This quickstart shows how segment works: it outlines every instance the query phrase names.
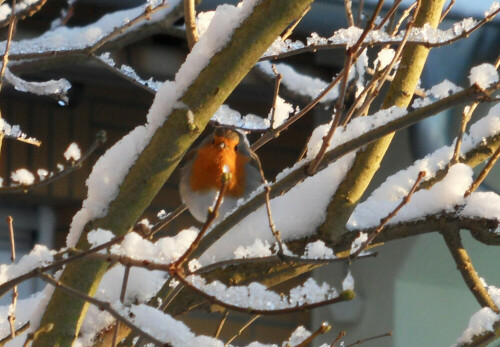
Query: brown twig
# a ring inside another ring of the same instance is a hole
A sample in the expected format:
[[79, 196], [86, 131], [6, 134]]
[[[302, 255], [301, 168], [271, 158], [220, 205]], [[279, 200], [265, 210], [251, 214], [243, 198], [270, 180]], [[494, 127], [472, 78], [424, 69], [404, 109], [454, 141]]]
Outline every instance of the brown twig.
[[252, 324], [259, 318], [262, 316], [259, 314], [252, 316], [238, 331], [237, 334], [236, 334], [229, 339], [225, 344], [225, 346], [227, 346], [238, 337]]
[[344, 0], [344, 6], [346, 14], [348, 25], [350, 27], [354, 26], [354, 19], [352, 11], [352, 1], [350, 0]]
[[443, 12], [440, 19], [440, 21], [441, 23], [448, 14], [452, 8], [455, 3], [455, 0], [450, 0], [449, 4]]
[[275, 75], [275, 82], [273, 98], [273, 102], [271, 110], [270, 125], [271, 129], [273, 127], [277, 105], [277, 103], [279, 95], [279, 90], [282, 79], [282, 75], [278, 73], [276, 69], [274, 64], [272, 64], [272, 69]]
[[187, 260], [188, 258], [198, 246], [201, 240], [208, 229], [213, 222], [217, 217], [219, 209], [223, 201], [224, 196], [228, 187], [229, 182], [231, 179], [231, 173], [224, 173], [221, 178], [221, 185], [214, 208], [209, 211], [205, 224], [189, 247], [182, 256], [181, 256], [170, 266], [173, 271], [177, 272]]
[[21, 192], [26, 193], [34, 189], [46, 186], [62, 178], [76, 170], [81, 168], [83, 164], [98, 147], [106, 141], [106, 131], [100, 131], [96, 134], [96, 138], [92, 144], [86, 152], [82, 156], [79, 160], [71, 164], [71, 165], [46, 179], [36, 182], [30, 185], [9, 186], [5, 187], [0, 187], [0, 193], [17, 193]]
[[184, 12], [185, 25], [186, 29], [186, 34], [188, 45], [189, 50], [192, 50], [193, 46], [198, 40], [198, 32], [196, 26], [196, 19], [195, 0], [183, 0]]
[[13, 337], [12, 334], [8, 335], [0, 340], [0, 347], [3, 347], [6, 343], [10, 341], [14, 338], [20, 335], [26, 331], [30, 326], [30, 322], [28, 321], [15, 331], [15, 333]]
[[469, 196], [471, 193], [475, 191], [487, 176], [493, 167], [500, 156], [500, 146], [499, 146], [480, 173], [465, 193], [464, 196], [465, 197]]
[[100, 48], [106, 43], [122, 34], [124, 31], [138, 23], [151, 17], [151, 15], [171, 5], [167, 3], [163, 3], [153, 8], [148, 5], [145, 9], [143, 13], [132, 19], [121, 26], [116, 28], [107, 34], [91, 46], [86, 49], [87, 54], [89, 55], [95, 52]]
[[335, 339], [330, 346], [331, 347], [335, 347], [335, 346], [340, 339], [345, 336], [346, 332], [344, 331], [340, 331], [336, 338]]
[[214, 334], [214, 338], [218, 339], [224, 325], [227, 319], [229, 313], [230, 312], [226, 310], [223, 316], [218, 325]]
[[470, 105], [465, 107], [462, 113], [462, 117], [461, 124], [458, 135], [457, 135], [455, 147], [454, 152], [449, 164], [450, 166], [455, 164], [459, 162], [460, 152], [463, 136], [465, 132], [467, 125], [471, 118], [473, 113], [479, 104], [479, 102], [475, 102]]
[[399, 20], [396, 24], [391, 34], [391, 36], [395, 36], [399, 30], [400, 27], [403, 23], [405, 19], [409, 16], [411, 12], [417, 5], [417, 1], [416, 1], [413, 3], [404, 11], [403, 12]]
[[[12, 296], [12, 304], [11, 309], [9, 309], [8, 319], [10, 326], [11, 332], [11, 336], [13, 339], [16, 335], [15, 324], [15, 318], [16, 320], [15, 314], [18, 295], [18, 291], [17, 286], [14, 286]], [[9, 229], [10, 242], [11, 246], [11, 260], [13, 264], [16, 260], [15, 241], [13, 225], [13, 220], [12, 216], [8, 216], [7, 221]]]
[[150, 341], [160, 346], [166, 346], [169, 344], [166, 344], [140, 328], [121, 315], [118, 311], [113, 308], [110, 303], [96, 299], [72, 288], [66, 285], [52, 277], [52, 276], [39, 271], [38, 273], [38, 277], [57, 288], [60, 289], [73, 296], [94, 305], [101, 310], [105, 310], [107, 312], [120, 322], [126, 325], [131, 329], [137, 334]]
[[327, 134], [323, 139], [322, 144], [318, 153], [314, 159], [312, 160], [307, 169], [307, 173], [310, 175], [314, 175], [329, 146], [334, 133], [340, 122], [341, 117], [344, 104], [344, 100], [347, 88], [347, 82], [349, 73], [351, 66], [352, 60], [352, 56], [350, 53], [346, 53], [344, 68], [345, 73], [342, 82], [340, 89], [340, 94], [334, 109], [335, 109], [335, 115], [331, 126]]
[[470, 258], [462, 243], [459, 230], [446, 227], [442, 234], [450, 252], [466, 284], [478, 302], [482, 307], [488, 307], [496, 313], [500, 313], [500, 310], [493, 300], [484, 286], [474, 267]]
[[379, 30], [382, 28], [389, 18], [390, 18], [394, 15], [402, 0], [395, 0], [393, 4], [379, 24], [375, 27], [375, 30]]
[[187, 210], [187, 208], [185, 204], [180, 204], [175, 210], [168, 214], [165, 218], [165, 219], [158, 221], [147, 235], [147, 236], [150, 240], [153, 236], [170, 223], [185, 211]]
[[347, 347], [351, 347], [355, 345], [364, 343], [365, 342], [380, 338], [384, 337], [388, 337], [393, 335], [392, 331], [387, 333], [371, 337], [364, 339], [357, 340], [357, 341], [346, 346]]
[[[123, 305], [125, 299], [125, 295], [128, 281], [130, 272], [130, 266], [125, 266], [124, 274], [122, 284], [122, 286], [120, 294], [120, 301]], [[117, 320], [115, 326], [112, 343], [112, 347], [116, 347], [117, 341], [118, 333], [120, 325], [120, 321], [118, 320]]]
[[358, 11], [357, 16], [357, 20], [358, 24], [361, 24], [362, 20], [362, 16], [364, 5], [364, 0], [360, 0], [359, 3]]
[[323, 322], [319, 328], [308, 337], [305, 339], [300, 343], [294, 346], [297, 347], [305, 347], [309, 345], [317, 336], [327, 333], [331, 330], [331, 326], [327, 322]]
[[[105, 249], [121, 241], [125, 238], [126, 234], [121, 236], [116, 237], [109, 241], [100, 245], [85, 251], [79, 251], [74, 255], [64, 259], [64, 258], [49, 265], [37, 268], [24, 274], [7, 281], [0, 285], [0, 297], [1, 297], [12, 288], [16, 285], [25, 281], [29, 279], [37, 277], [39, 272], [46, 272], [58, 269], [67, 264], [74, 261]], [[69, 253], [65, 252], [64, 254]]]
[[0, 69], [0, 91], [3, 84], [3, 80], [7, 65], [9, 61], [9, 53], [10, 47], [14, 32], [17, 20], [15, 13], [16, 7], [16, 0], [12, 0], [11, 13], [11, 15], [9, 19], [9, 24], [7, 37], [6, 41], [5, 50], [3, 56], [3, 60], [2, 65]]
[[358, 250], [351, 254], [351, 259], [356, 259], [359, 255], [375, 238], [383, 229], [386, 224], [393, 218], [394, 218], [401, 209], [410, 201], [411, 197], [416, 190], [420, 182], [425, 175], [425, 171], [420, 171], [418, 176], [409, 192], [402, 200], [398, 206], [385, 217], [381, 219], [379, 226], [375, 230], [359, 248]]
[[28, 17], [30, 17], [40, 10], [46, 2], [48, 0], [39, 0], [41, 1], [34, 2], [23, 9], [20, 10], [16, 12], [14, 12], [14, 8], [13, 7], [11, 12], [4, 20], [0, 21], [0, 27], [3, 27], [9, 25], [13, 13], [16, 20], [22, 20]]

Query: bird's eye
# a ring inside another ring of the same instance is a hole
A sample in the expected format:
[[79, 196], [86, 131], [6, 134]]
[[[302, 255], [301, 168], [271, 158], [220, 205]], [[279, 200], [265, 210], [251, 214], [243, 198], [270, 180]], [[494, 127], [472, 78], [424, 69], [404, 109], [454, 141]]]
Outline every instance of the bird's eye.
[[215, 139], [213, 139], [212, 142], [212, 144], [215, 144]]
[[239, 150], [239, 146], [237, 145], [235, 145], [234, 150], [237, 151]]

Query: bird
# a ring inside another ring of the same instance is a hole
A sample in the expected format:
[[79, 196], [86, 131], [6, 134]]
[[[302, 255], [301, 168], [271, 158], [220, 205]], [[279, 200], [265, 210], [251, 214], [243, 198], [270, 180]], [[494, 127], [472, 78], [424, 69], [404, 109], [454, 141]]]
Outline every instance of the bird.
[[218, 127], [201, 142], [199, 146], [189, 152], [186, 156], [187, 161], [180, 171], [180, 180], [179, 189], [181, 198], [193, 217], [201, 222], [206, 222], [209, 209], [214, 206], [221, 187], [221, 181], [223, 173], [229, 173], [229, 181], [215, 221], [219, 221], [225, 214], [236, 206], [239, 199], [245, 199], [258, 187], [263, 183], [259, 158], [251, 149], [245, 135], [238, 130], [225, 127]]

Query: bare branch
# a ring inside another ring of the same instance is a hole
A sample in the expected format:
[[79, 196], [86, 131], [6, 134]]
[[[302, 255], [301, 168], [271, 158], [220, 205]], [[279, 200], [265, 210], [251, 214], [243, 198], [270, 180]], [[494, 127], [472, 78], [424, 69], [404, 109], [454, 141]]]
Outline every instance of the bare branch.
[[194, 45], [198, 40], [198, 32], [196, 26], [196, 20], [195, 0], [183, 0], [184, 11], [184, 15], [186, 30], [186, 35], [189, 49], [191, 50]]
[[462, 276], [467, 286], [478, 302], [483, 307], [488, 307], [497, 313], [500, 313], [499, 309], [488, 293], [476, 271], [469, 256], [462, 243], [459, 229], [454, 229], [447, 227], [442, 233], [447, 246], [454, 259], [458, 269]]

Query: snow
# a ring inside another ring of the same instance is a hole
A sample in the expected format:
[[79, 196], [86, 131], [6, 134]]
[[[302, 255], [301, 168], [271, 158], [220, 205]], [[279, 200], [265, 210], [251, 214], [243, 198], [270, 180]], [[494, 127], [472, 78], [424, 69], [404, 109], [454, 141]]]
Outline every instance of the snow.
[[500, 220], [500, 196], [493, 192], [475, 192], [466, 198], [466, 202], [465, 200], [466, 205], [460, 213], [461, 216], [468, 217], [484, 218], [491, 219], [495, 219]]
[[207, 283], [205, 279], [199, 276], [191, 275], [185, 278], [195, 287], [209, 295], [227, 304], [243, 308], [262, 310], [270, 310], [285, 309], [307, 304], [311, 304], [335, 298], [339, 295], [336, 290], [325, 283], [320, 286], [311, 277], [302, 284], [290, 290], [289, 295], [281, 295], [275, 292], [269, 290], [262, 284], [255, 282], [251, 283], [247, 286], [234, 286], [228, 287], [218, 281]]
[[363, 245], [368, 239], [368, 234], [363, 232], [360, 232], [359, 234], [352, 243], [351, 246], [350, 254], [355, 254]]
[[309, 243], [306, 245], [304, 254], [303, 258], [310, 259], [332, 259], [336, 258], [332, 249], [328, 248], [323, 241], [319, 240], [317, 240], [317, 241]]
[[43, 169], [38, 169], [37, 172], [38, 177], [39, 175], [40, 180], [44, 180], [49, 174], [49, 172], [47, 170]]
[[[462, 203], [464, 194], [472, 182], [472, 169], [468, 166], [464, 164], [456, 164], [451, 167], [445, 177], [428, 190], [423, 189], [414, 193], [409, 203], [403, 206], [396, 215], [387, 224], [395, 224], [404, 221], [408, 221], [422, 219], [427, 215], [439, 212], [453, 211], [455, 205]], [[410, 190], [401, 190], [396, 198], [389, 200], [385, 199], [381, 200], [371, 197], [366, 201], [358, 205], [348, 222], [349, 228], [354, 228], [363, 229], [376, 226], [380, 223], [380, 219], [386, 216], [400, 204], [401, 200]]]
[[63, 154], [65, 159], [68, 161], [78, 161], [81, 157], [81, 153], [80, 149], [76, 143], [71, 143]]
[[[10, 55], [25, 54], [42, 54], [47, 52], [58, 51], [62, 52], [71, 50], [84, 49], [91, 46], [110, 33], [117, 27], [121, 27], [144, 12], [147, 5], [144, 4], [130, 9], [115, 12], [105, 15], [96, 22], [83, 27], [70, 27], [62, 26], [46, 32], [42, 35], [35, 38], [11, 42]], [[151, 15], [149, 21], [142, 21], [138, 24], [125, 30], [125, 33], [132, 30], [136, 30], [147, 23], [153, 23], [164, 19], [166, 15], [176, 8], [181, 0], [170, 0], [167, 6]], [[4, 53], [5, 41], [0, 44], [0, 52]], [[161, 5], [161, 2], [156, 2], [155, 7]]]
[[[41, 1], [42, 0], [24, 0], [16, 2], [15, 11], [16, 15], [17, 14], [22, 11], [23, 11], [28, 7], [35, 5]], [[0, 7], [0, 21], [4, 21], [11, 15], [12, 11], [11, 6], [8, 4], [2, 4]]]
[[[277, 95], [276, 101], [276, 105], [274, 113], [274, 117], [272, 125], [272, 128], [276, 128], [283, 124], [289, 117], [294, 111], [294, 110], [293, 106], [289, 103], [288, 103], [282, 98], [278, 96]], [[269, 114], [269, 117], [271, 117], [272, 111], [272, 109]]]
[[251, 258], [271, 256], [273, 253], [271, 250], [269, 242], [265, 239], [264, 243], [261, 239], [257, 238], [253, 244], [249, 246], [238, 246], [234, 252], [235, 259], [247, 258]]
[[[385, 217], [401, 200], [410, 190], [420, 171], [426, 171], [426, 178], [433, 177], [437, 171], [446, 168], [453, 154], [454, 145], [442, 147], [424, 158], [416, 161], [413, 165], [392, 175], [370, 195], [368, 199], [357, 206], [347, 225], [349, 229], [361, 229], [375, 226], [379, 224], [381, 218]], [[425, 201], [425, 198], [417, 198], [418, 204], [413, 200], [422, 193], [417, 192], [407, 206], [403, 208], [406, 212], [400, 211], [396, 217], [391, 220], [389, 224], [406, 219], [424, 218], [425, 214], [447, 210], [455, 203], [464, 203], [463, 194], [468, 187], [467, 183], [471, 181], [471, 171], [463, 166], [453, 173], [455, 175], [444, 179], [452, 185], [449, 189], [445, 187], [443, 181], [434, 193], [427, 192], [429, 199], [437, 199], [433, 201]], [[471, 125], [469, 134], [464, 134], [461, 149], [462, 156], [490, 137], [500, 133], [500, 103], [491, 108], [487, 115]], [[472, 211], [477, 211], [474, 205], [469, 209], [464, 210], [471, 216]], [[473, 202], [478, 198], [470, 196], [469, 201]], [[413, 213], [407, 210], [412, 208], [416, 209]], [[484, 209], [485, 213], [490, 209]]]
[[[137, 127], [119, 141], [102, 155], [94, 166], [86, 183], [88, 187], [88, 194], [82, 205], [82, 209], [74, 216], [67, 239], [67, 245], [72, 247], [76, 244], [85, 224], [91, 220], [104, 216], [110, 203], [118, 193], [119, 187], [129, 170], [148, 143], [155, 132], [164, 122], [166, 116], [175, 108], [183, 107], [179, 100], [183, 93], [208, 63], [213, 55], [227, 44], [233, 31], [250, 13], [257, 1], [253, 0], [240, 3], [238, 7], [227, 5], [222, 5], [218, 7], [212, 21], [205, 34], [201, 36], [184, 63], [176, 74], [175, 81], [163, 83], [158, 91], [147, 116], [147, 124]], [[113, 16], [118, 15], [123, 11], [114, 12]], [[173, 2], [169, 8], [175, 7]]]
[[287, 341], [282, 344], [285, 346], [294, 346], [298, 345], [304, 341], [306, 339], [312, 335], [310, 331], [309, 331], [303, 326], [298, 326], [293, 332], [290, 337]]
[[[315, 78], [296, 72], [294, 68], [289, 65], [282, 63], [275, 63], [275, 67], [278, 73], [282, 75], [282, 84], [289, 90], [299, 95], [307, 97], [312, 99], [317, 97], [328, 85], [328, 83], [318, 78]], [[272, 63], [265, 61], [257, 64], [256, 67], [271, 78], [274, 78], [275, 75], [272, 69]], [[336, 85], [322, 98], [320, 102], [325, 103], [336, 99], [339, 95], [339, 85]]]
[[35, 142], [39, 142], [36, 138], [29, 137], [24, 133], [21, 130], [19, 125], [13, 125], [13, 126], [6, 122], [4, 119], [0, 118], [0, 132], [4, 135], [9, 137], [14, 138], [22, 139]]
[[92, 247], [95, 247], [105, 243], [111, 241], [115, 236], [111, 231], [102, 229], [98, 228], [100, 229], [90, 231], [87, 235], [87, 239], [89, 243]]
[[342, 287], [344, 291], [349, 290], [354, 290], [354, 279], [350, 271], [348, 271], [348, 273], [344, 279], [342, 283]]
[[54, 256], [55, 252], [50, 250], [46, 246], [40, 245], [35, 245], [33, 249], [30, 252], [30, 253], [22, 257], [17, 263], [11, 264], [0, 264], [0, 284], [3, 284], [8, 281], [14, 278], [18, 277], [27, 273], [37, 268], [50, 264], [54, 260]]
[[464, 89], [457, 86], [448, 80], [446, 79], [440, 83], [434, 86], [425, 92], [426, 97], [422, 99], [423, 98], [416, 98], [411, 106], [414, 108], [418, 108], [423, 107], [429, 105], [439, 99], [447, 97]]
[[[464, 331], [457, 341], [453, 346], [457, 346], [471, 342], [472, 338], [479, 335], [483, 334], [489, 331], [493, 332], [494, 330], [493, 324], [497, 323], [500, 319], [500, 314], [495, 313], [494, 311], [487, 307], [484, 307], [472, 315], [469, 321], [468, 327]], [[482, 278], [481, 279], [490, 296], [497, 306], [500, 306], [500, 289], [493, 286], [488, 286]]]
[[113, 245], [110, 250], [110, 254], [127, 256], [127, 257], [138, 260], [146, 260], [158, 264], [169, 264], [176, 260], [187, 250], [198, 234], [198, 229], [191, 227], [193, 228], [183, 230], [173, 237], [165, 237], [158, 239], [155, 243], [143, 238], [138, 234], [133, 232], [126, 235], [122, 243], [118, 245]]
[[241, 129], [252, 130], [264, 130], [269, 128], [270, 124], [269, 119], [265, 119], [256, 115], [250, 114], [243, 116], [237, 111], [231, 108], [227, 105], [221, 105], [211, 118], [211, 121], [215, 122], [220, 125], [231, 126], [236, 127]]
[[27, 169], [21, 168], [11, 173], [11, 180], [15, 183], [21, 185], [27, 186], [33, 184], [35, 180], [35, 176], [29, 171]]
[[23, 92], [27, 92], [38, 95], [54, 96], [61, 101], [64, 105], [68, 103], [67, 93], [71, 87], [70, 82], [64, 78], [56, 80], [51, 80], [43, 82], [32, 82], [24, 80], [20, 78], [15, 75], [7, 68], [6, 68], [4, 77], [6, 81], [14, 87], [18, 91]]
[[471, 85], [475, 84], [479, 86], [479, 87], [483, 89], [487, 89], [491, 85], [499, 81], [499, 77], [498, 72], [494, 66], [487, 63], [485, 63], [478, 66], [472, 68], [470, 72], [469, 78]]

